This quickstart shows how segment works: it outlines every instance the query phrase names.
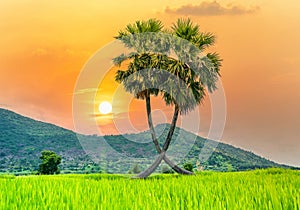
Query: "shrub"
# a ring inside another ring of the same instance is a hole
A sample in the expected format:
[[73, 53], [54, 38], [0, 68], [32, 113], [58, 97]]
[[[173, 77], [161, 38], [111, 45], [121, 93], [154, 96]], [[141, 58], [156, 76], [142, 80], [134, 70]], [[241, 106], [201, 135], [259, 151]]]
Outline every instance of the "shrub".
[[186, 162], [183, 167], [185, 167], [183, 168], [189, 171], [193, 172], [193, 164], [192, 163]]

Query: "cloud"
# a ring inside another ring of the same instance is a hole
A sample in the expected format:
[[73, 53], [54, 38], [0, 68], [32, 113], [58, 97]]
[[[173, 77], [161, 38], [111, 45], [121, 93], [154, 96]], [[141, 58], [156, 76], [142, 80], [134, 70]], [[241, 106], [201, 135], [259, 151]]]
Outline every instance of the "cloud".
[[232, 15], [241, 15], [254, 13], [258, 11], [259, 7], [258, 6], [250, 8], [246, 8], [239, 6], [231, 4], [227, 5], [227, 7], [222, 6], [221, 4], [216, 1], [212, 1], [214, 2], [203, 2], [199, 5], [184, 5], [178, 8], [173, 9], [168, 7], [165, 9], [165, 13], [183, 15], [204, 16], [211, 16]]
[[95, 88], [87, 88], [85, 89], [80, 89], [73, 93], [73, 95], [80, 94], [87, 94], [88, 92], [88, 94], [97, 92], [99, 89]]

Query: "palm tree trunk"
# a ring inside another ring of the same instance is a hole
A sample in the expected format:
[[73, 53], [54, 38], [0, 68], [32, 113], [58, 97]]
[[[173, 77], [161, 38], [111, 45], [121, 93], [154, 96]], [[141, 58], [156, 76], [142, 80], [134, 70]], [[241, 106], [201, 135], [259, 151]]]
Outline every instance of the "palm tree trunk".
[[[176, 125], [177, 120], [178, 118], [179, 112], [179, 108], [177, 104], [176, 103], [174, 113], [171, 126], [170, 127], [168, 135], [163, 147], [163, 150], [161, 150], [166, 152], [169, 147], [171, 141]], [[165, 156], [164, 161], [174, 170], [178, 173], [188, 175], [192, 175], [193, 173], [187, 170], [183, 169], [176, 165], [170, 160]]]
[[154, 172], [161, 162], [165, 156], [165, 152], [162, 151], [157, 158], [153, 164], [148, 168], [142, 172], [136, 175], [138, 176], [134, 177], [135, 178], [147, 178], [148, 176]]
[[151, 94], [147, 93], [146, 98], [146, 108], [147, 112], [148, 124], [151, 134], [153, 142], [158, 153], [161, 153], [161, 149], [159, 145], [158, 140], [157, 140], [154, 128], [152, 119], [151, 108], [150, 95]]
[[163, 151], [167, 151], [167, 149], [168, 149], [173, 135], [176, 125], [176, 124], [178, 117], [179, 111], [179, 107], [176, 103], [171, 125], [170, 126], [170, 127], [166, 140], [163, 146]]
[[[146, 99], [146, 107], [148, 120], [148, 124], [151, 134], [153, 142], [158, 153], [161, 153], [161, 149], [158, 142], [154, 128], [152, 119], [151, 108], [150, 94], [148, 93], [147, 92]], [[193, 173], [189, 171], [182, 168], [181, 168], [175, 164], [165, 155], [163, 158], [164, 161], [176, 172], [180, 174], [187, 174], [185, 175], [193, 174]], [[178, 114], [177, 112], [177, 116], [178, 118]], [[176, 121], [175, 124], [176, 126]]]
[[146, 98], [146, 107], [147, 111], [148, 123], [152, 138], [153, 142], [158, 153], [160, 154], [153, 164], [148, 168], [142, 172], [137, 175], [137, 178], [145, 178], [149, 176], [150, 174], [154, 172], [161, 162], [163, 160], [175, 171], [178, 173], [188, 175], [194, 174], [191, 172], [181, 168], [175, 164], [169, 159], [167, 157], [165, 154], [167, 149], [168, 149], [170, 142], [172, 138], [178, 117], [179, 112], [179, 108], [176, 104], [175, 109], [175, 111], [173, 117], [172, 123], [169, 131], [167, 139], [164, 145], [164, 148], [167, 143], [166, 150], [162, 151], [157, 140], [153, 124], [151, 112], [151, 108], [150, 95], [151, 94], [147, 93]]

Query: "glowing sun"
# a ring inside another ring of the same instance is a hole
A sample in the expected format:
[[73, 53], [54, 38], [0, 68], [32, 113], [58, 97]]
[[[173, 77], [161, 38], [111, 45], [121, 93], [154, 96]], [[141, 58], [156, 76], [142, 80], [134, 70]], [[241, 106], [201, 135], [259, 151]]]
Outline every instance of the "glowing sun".
[[112, 110], [112, 106], [109, 102], [105, 101], [105, 102], [100, 103], [99, 108], [100, 113], [103, 114], [107, 114], [111, 112]]

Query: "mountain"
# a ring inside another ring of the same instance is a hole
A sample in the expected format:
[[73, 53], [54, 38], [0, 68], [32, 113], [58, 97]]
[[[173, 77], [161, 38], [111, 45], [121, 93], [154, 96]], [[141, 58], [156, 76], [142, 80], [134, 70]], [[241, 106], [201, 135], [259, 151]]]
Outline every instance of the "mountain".
[[[0, 173], [5, 173], [26, 174], [37, 170], [40, 162], [39, 157], [42, 150], [52, 150], [62, 156], [62, 161], [60, 168], [63, 173], [89, 173], [102, 171], [120, 173], [126, 173], [133, 165], [138, 164], [143, 169], [153, 161], [153, 157], [157, 154], [151, 141], [151, 134], [147, 131], [136, 134], [114, 135], [100, 137], [98, 136], [90, 136], [78, 135], [72, 131], [51, 124], [38, 121], [20, 115], [8, 110], [0, 109]], [[180, 128], [176, 128], [172, 144], [168, 156], [181, 165], [186, 162], [191, 162], [195, 167], [200, 165], [203, 170], [228, 171], [246, 170], [258, 168], [279, 167], [287, 168], [290, 166], [281, 165], [256, 155], [251, 152], [240, 149], [227, 144], [214, 142], [195, 135]], [[155, 128], [160, 137], [160, 143], [166, 137], [169, 124], [161, 124]], [[207, 160], [203, 157], [213, 151]]]

